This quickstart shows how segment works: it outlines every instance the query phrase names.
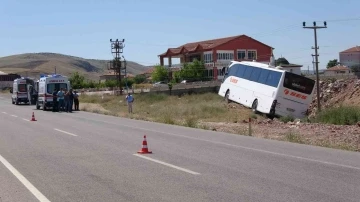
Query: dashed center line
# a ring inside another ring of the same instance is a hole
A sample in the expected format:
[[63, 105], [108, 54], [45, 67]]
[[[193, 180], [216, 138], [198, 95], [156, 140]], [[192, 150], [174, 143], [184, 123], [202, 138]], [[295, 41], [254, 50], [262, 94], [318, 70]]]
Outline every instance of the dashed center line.
[[71, 133], [58, 129], [55, 128], [54, 130], [59, 132], [67, 134], [73, 136], [78, 136], [76, 135]]
[[19, 116], [13, 115], [10, 116], [14, 117], [18, 117]]
[[30, 120], [23, 118], [24, 121], [28, 121], [29, 123]]
[[174, 168], [178, 170], [182, 170], [181, 171], [189, 173], [195, 175], [199, 175], [201, 174], [187, 169], [183, 168], [167, 163], [154, 159], [153, 159], [149, 157], [144, 156], [139, 154], [132, 154], [138, 157], [142, 158], [158, 163], [169, 167]]
[[7, 112], [2, 112], [3, 114], [7, 114]]

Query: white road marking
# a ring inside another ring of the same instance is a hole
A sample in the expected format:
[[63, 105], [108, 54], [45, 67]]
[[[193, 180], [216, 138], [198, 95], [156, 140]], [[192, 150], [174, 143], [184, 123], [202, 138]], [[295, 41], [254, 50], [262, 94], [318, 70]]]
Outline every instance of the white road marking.
[[[135, 129], [139, 129], [141, 130], [148, 131], [156, 133], [160, 133], [173, 136], [182, 137], [190, 139], [196, 140], [218, 144], [224, 145], [232, 147], [245, 149], [259, 152], [271, 154], [281, 156], [298, 159], [314, 162], [319, 163], [335, 166], [347, 168], [351, 169], [360, 170], [360, 167], [351, 166], [342, 164], [319, 160], [303, 157], [285, 154], [281, 153], [273, 152], [265, 150], [253, 148], [242, 146], [225, 143], [221, 142], [208, 140], [199, 138], [182, 135], [171, 133], [153, 130], [145, 128], [139, 127], [135, 127], [127, 125], [110, 122], [92, 119], [82, 118], [83, 119], [84, 119], [101, 122], [115, 125], [127, 127]], [[95, 115], [102, 116], [99, 114], [93, 114]]]
[[30, 120], [23, 118], [24, 121], [28, 121], [29, 123]]
[[73, 136], [78, 136], [76, 135], [71, 133], [58, 129], [54, 128], [56, 129], [53, 129], [59, 132], [60, 132]]
[[201, 174], [187, 169], [183, 168], [167, 163], [154, 159], [153, 159], [149, 157], [138, 154], [132, 154], [138, 157], [142, 158], [158, 163], [172, 168], [183, 171], [184, 172], [185, 172], [195, 175], [199, 175]]
[[7, 114], [7, 112], [2, 112], [3, 114]]
[[4, 158], [0, 155], [0, 162], [17, 178], [32, 194], [41, 202], [50, 202], [50, 200], [49, 200], [36, 188], [18, 171]]
[[14, 117], [18, 117], [19, 116], [13, 115], [10, 116]]

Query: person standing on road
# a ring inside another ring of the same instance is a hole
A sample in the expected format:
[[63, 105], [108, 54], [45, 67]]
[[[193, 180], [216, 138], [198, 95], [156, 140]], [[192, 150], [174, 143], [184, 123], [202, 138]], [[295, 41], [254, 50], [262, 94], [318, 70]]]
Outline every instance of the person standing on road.
[[65, 110], [65, 112], [70, 112], [68, 111], [69, 105], [69, 93], [66, 89], [64, 95]]
[[58, 102], [57, 91], [58, 90], [54, 89], [53, 94], [53, 105], [52, 112], [57, 112], [58, 110]]
[[78, 96], [77, 91], [74, 91], [74, 109], [75, 111], [79, 111], [79, 94]]
[[69, 98], [68, 103], [68, 107], [67, 111], [71, 113], [72, 113], [73, 105], [74, 98], [74, 94], [71, 88], [68, 93]]
[[59, 109], [60, 107], [59, 111], [64, 111], [64, 90], [62, 87], [58, 93], [57, 92], [58, 102], [59, 102], [58, 105], [60, 106]]
[[128, 112], [130, 113], [134, 113], [132, 111], [132, 107], [134, 100], [133, 95], [132, 97], [131, 93], [128, 93], [128, 94], [125, 99], [126, 99], [128, 107]]

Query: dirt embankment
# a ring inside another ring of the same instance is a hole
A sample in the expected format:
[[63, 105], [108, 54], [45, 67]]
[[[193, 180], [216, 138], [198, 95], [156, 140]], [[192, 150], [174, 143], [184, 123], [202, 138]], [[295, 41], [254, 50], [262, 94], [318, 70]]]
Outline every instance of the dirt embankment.
[[[341, 105], [348, 106], [360, 106], [360, 79], [342, 79], [338, 80], [332, 79], [328, 79], [320, 82], [320, 100], [321, 108], [324, 109], [331, 107], [336, 107]], [[310, 113], [309, 117], [313, 117], [316, 115], [317, 107], [317, 94], [315, 88], [314, 98], [313, 96], [313, 101], [310, 106]]]
[[[252, 119], [252, 136], [274, 139], [313, 145], [343, 149], [355, 151], [360, 151], [360, 123], [353, 125], [338, 125], [315, 123], [307, 123], [300, 120], [296, 120], [292, 122], [285, 123], [277, 119], [272, 120], [268, 119], [258, 119]], [[332, 107], [337, 107], [341, 105], [348, 106], [360, 106], [360, 79], [337, 80], [329, 79], [328, 80], [320, 81], [320, 99], [322, 110]], [[244, 135], [249, 135], [249, 125], [248, 120], [243, 120], [236, 123], [207, 123], [205, 124], [213, 130], [234, 133]], [[313, 118], [316, 114], [317, 108], [317, 100], [316, 90], [310, 107], [310, 113], [309, 118]]]

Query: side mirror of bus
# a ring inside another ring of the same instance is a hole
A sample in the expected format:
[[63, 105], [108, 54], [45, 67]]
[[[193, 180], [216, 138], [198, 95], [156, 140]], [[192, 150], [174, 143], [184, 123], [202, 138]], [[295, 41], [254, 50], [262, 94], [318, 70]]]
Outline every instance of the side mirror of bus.
[[14, 90], [10, 89], [10, 93], [13, 93], [13, 91]]

